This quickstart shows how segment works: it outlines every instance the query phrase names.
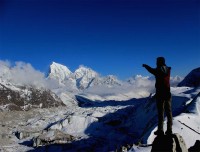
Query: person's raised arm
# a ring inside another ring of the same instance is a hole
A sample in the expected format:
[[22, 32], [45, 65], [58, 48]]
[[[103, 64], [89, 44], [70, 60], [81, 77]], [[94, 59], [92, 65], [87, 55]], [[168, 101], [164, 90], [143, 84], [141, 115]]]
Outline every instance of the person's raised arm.
[[154, 75], [156, 74], [156, 70], [153, 68], [152, 68], [149, 66], [145, 64], [141, 65], [146, 68], [148, 71], [149, 72]]

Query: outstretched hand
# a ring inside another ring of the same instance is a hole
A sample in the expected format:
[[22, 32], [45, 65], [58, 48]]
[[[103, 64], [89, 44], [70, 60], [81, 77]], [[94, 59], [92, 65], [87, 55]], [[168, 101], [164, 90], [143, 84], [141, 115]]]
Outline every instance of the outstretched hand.
[[148, 66], [146, 64], [142, 64], [143, 68], [144, 67]]

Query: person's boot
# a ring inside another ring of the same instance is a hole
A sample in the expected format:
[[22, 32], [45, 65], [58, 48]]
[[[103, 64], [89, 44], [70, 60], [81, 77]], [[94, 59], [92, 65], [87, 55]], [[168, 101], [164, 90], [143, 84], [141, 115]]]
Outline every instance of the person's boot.
[[164, 133], [163, 130], [158, 130], [154, 132], [154, 135], [160, 136], [165, 134]]

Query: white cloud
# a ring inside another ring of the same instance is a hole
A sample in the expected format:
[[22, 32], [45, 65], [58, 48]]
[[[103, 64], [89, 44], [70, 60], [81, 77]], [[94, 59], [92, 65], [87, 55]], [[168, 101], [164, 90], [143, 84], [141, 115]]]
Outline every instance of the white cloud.
[[178, 85], [183, 79], [183, 78], [179, 76], [174, 76], [176, 77], [170, 77], [170, 83], [172, 87], [174, 87]]
[[44, 79], [44, 74], [39, 71], [35, 70], [29, 63], [20, 62], [16, 62], [14, 67], [11, 68], [11, 73], [12, 77], [11, 81], [17, 84], [17, 83], [25, 85], [31, 85], [44, 87], [45, 82]]
[[3, 67], [1, 66], [9, 68], [11, 65], [11, 63], [7, 60], [4, 61], [0, 60], [0, 66]]
[[[130, 98], [137, 98], [146, 97], [150, 95], [151, 94], [155, 93], [155, 78], [153, 77], [144, 76], [140, 75], [136, 75], [136, 76], [129, 79], [128, 82], [125, 82], [121, 85], [123, 86], [117, 86], [110, 88], [109, 88], [105, 86], [95, 86], [88, 89], [83, 93], [92, 95], [91, 94], [100, 96], [104, 98], [106, 98], [109, 96], [121, 96], [122, 94]], [[172, 87], [177, 85], [182, 79], [181, 77], [177, 76], [176, 77], [172, 77], [170, 78], [170, 82]]]
[[38, 87], [51, 88], [52, 86], [56, 87], [55, 86], [57, 83], [52, 80], [48, 80], [45, 78], [45, 74], [33, 68], [31, 64], [19, 61], [20, 62], [15, 62], [14, 66], [11, 66], [11, 63], [8, 61], [0, 61], [0, 76], [2, 79], [15, 84], [18, 85], [32, 85]]
[[95, 86], [88, 89], [83, 93], [87, 94], [91, 94], [98, 95], [102, 97], [115, 96], [119, 96], [123, 95], [128, 97], [129, 98], [137, 98], [149, 96], [150, 94], [155, 92], [155, 86], [154, 88], [155, 82], [155, 81], [148, 77], [144, 77], [140, 75], [138, 75], [129, 79], [129, 82], [123, 82], [121, 86], [117, 86], [109, 88], [105, 86]]

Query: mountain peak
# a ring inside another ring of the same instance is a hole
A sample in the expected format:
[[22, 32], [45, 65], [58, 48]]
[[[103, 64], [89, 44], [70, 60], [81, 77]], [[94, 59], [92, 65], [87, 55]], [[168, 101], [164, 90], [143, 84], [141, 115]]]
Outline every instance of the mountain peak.
[[79, 68], [77, 69], [92, 69], [88, 67], [83, 65], [79, 65]]
[[98, 76], [98, 73], [93, 70], [92, 69], [82, 65], [80, 65], [78, 69], [74, 72], [75, 78], [78, 79], [84, 76], [88, 77], [89, 79], [94, 78]]
[[71, 76], [72, 72], [68, 69], [69, 68], [61, 64], [54, 62], [52, 62], [51, 66], [50, 64], [49, 78], [58, 79], [60, 81], [62, 81], [69, 77], [70, 74]]

